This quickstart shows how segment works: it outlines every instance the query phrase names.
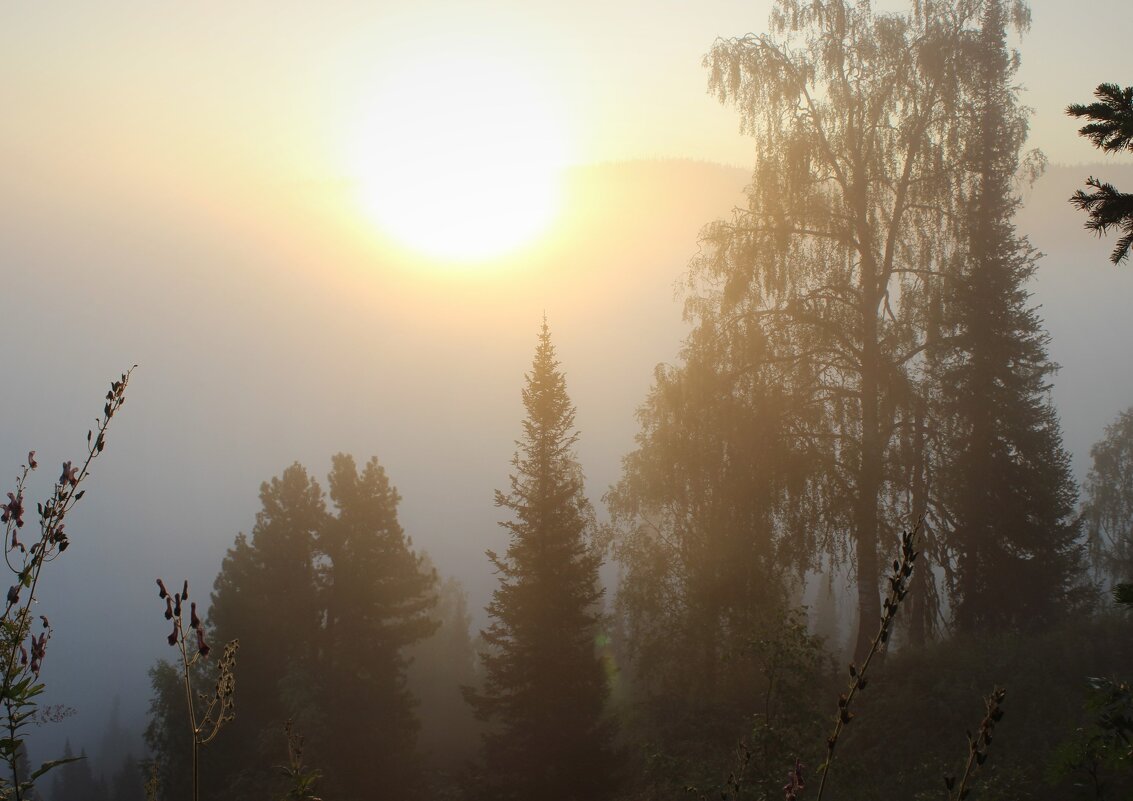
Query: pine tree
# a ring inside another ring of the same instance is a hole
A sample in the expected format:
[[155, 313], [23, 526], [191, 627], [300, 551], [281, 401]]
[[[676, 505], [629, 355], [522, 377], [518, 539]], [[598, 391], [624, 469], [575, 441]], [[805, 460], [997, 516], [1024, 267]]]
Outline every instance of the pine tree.
[[224, 735], [225, 746], [210, 748], [202, 766], [204, 785], [221, 798], [244, 798], [269, 781], [279, 763], [284, 721], [300, 712], [288, 694], [288, 687], [309, 685], [317, 674], [314, 665], [321, 623], [315, 565], [317, 537], [328, 521], [322, 488], [301, 464], [295, 463], [260, 488], [261, 507], [250, 538], [238, 534], [214, 583], [209, 615], [214, 640], [221, 644], [237, 637], [241, 644], [237, 667], [237, 716]]
[[391, 798], [412, 798], [420, 787], [415, 745], [418, 727], [414, 700], [406, 687], [407, 648], [435, 631], [438, 623], [429, 616], [435, 602], [436, 575], [414, 551], [396, 516], [400, 497], [376, 459], [370, 459], [360, 473], [351, 455], [334, 455], [329, 480], [330, 496], [338, 511], [318, 541], [328, 563], [324, 578], [326, 625], [321, 669], [323, 693], [319, 700], [325, 727], [322, 732], [309, 732], [312, 763], [324, 770], [327, 793], [343, 799], [370, 799], [378, 789]]
[[[239, 637], [241, 646], [236, 668], [236, 718], [223, 734], [223, 745], [208, 749], [201, 771], [207, 797], [221, 799], [258, 798], [282, 782], [275, 767], [286, 760], [285, 722], [307, 739], [310, 764], [324, 772], [329, 795], [348, 801], [371, 798], [379, 788], [397, 798], [411, 798], [416, 780], [414, 702], [406, 687], [407, 647], [436, 628], [428, 613], [434, 602], [435, 573], [422, 567], [396, 517], [398, 495], [375, 458], [359, 473], [351, 456], [335, 455], [328, 486], [337, 514], [328, 514], [322, 487], [297, 463], [261, 488], [262, 507], [250, 538], [239, 534], [215, 580], [208, 625], [216, 643]], [[184, 696], [175, 668], [161, 661], [150, 673], [154, 692], [146, 738], [161, 766], [163, 793], [176, 798], [186, 777]], [[208, 686], [208, 676], [201, 675], [197, 686]]]
[[95, 780], [84, 748], [78, 757], [74, 756], [69, 739], [65, 745], [63, 760], [74, 760], [62, 765], [56, 770], [52, 785], [51, 798], [55, 801], [102, 801], [105, 797], [105, 788], [101, 788]]
[[143, 773], [142, 767], [132, 753], [128, 753], [121, 763], [119, 767], [113, 775], [111, 793], [112, 801], [145, 801], [145, 792], [144, 788], [146, 777]]
[[1007, 10], [1002, 0], [992, 0], [985, 5], [981, 27], [969, 61], [974, 89], [966, 161], [972, 175], [961, 221], [962, 263], [950, 282], [945, 315], [952, 322], [951, 335], [944, 338], [951, 350], [942, 372], [943, 418], [951, 439], [939, 469], [943, 507], [949, 515], [947, 538], [955, 557], [954, 622], [962, 630], [1041, 625], [1065, 613], [1080, 569], [1079, 528], [1074, 519], [1076, 492], [1057, 417], [1049, 398], [1049, 377], [1056, 369], [1046, 354], [1046, 336], [1025, 284], [1036, 269], [1037, 255], [1011, 222], [1020, 201], [1011, 189], [1027, 127], [1025, 109], [1021, 108], [1011, 83], [1016, 63], [1006, 45]]
[[[1096, 102], [1089, 104], [1072, 104], [1067, 109], [1067, 114], [1092, 121], [1079, 129], [1079, 134], [1090, 139], [1095, 146], [1105, 152], [1133, 151], [1133, 87], [1123, 88], [1116, 84], [1104, 83], [1095, 89]], [[1086, 183], [1093, 191], [1078, 190], [1070, 200], [1074, 205], [1089, 213], [1085, 228], [1103, 236], [1113, 227], [1122, 233], [1109, 258], [1116, 265], [1124, 261], [1133, 247], [1133, 193], [1121, 193], [1113, 185], [1091, 176]]]
[[484, 773], [477, 784], [487, 798], [500, 799], [590, 800], [607, 797], [613, 791], [616, 761], [612, 744], [614, 726], [604, 713], [608, 692], [606, 673], [594, 645], [602, 623], [599, 607], [603, 593], [597, 577], [602, 558], [589, 541], [594, 515], [583, 493], [583, 476], [575, 455], [574, 409], [544, 320], [532, 367], [522, 394], [526, 417], [513, 464], [509, 493], [497, 492], [496, 505], [509, 511], [513, 517], [501, 524], [511, 533], [506, 555], [487, 553], [501, 580], [487, 609], [492, 623], [481, 633], [489, 649], [483, 655], [485, 678], [482, 691], [465, 690], [479, 717], [493, 724], [484, 739]]

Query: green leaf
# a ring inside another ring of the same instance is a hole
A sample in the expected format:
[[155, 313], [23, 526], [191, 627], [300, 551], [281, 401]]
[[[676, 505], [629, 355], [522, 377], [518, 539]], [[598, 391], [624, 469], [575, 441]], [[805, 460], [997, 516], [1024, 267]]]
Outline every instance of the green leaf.
[[37, 770], [32, 773], [31, 780], [33, 781], [55, 768], [65, 764], [82, 760], [87, 757], [82, 756], [73, 756], [75, 757], [63, 758], [44, 762]]

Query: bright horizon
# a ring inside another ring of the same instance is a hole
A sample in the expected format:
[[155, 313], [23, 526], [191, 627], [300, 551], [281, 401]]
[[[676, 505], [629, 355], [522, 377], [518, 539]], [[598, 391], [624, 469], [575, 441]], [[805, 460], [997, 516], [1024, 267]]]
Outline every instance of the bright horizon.
[[[634, 416], [662, 363], [675, 363], [685, 334], [681, 303], [700, 228], [738, 205], [753, 165], [737, 114], [709, 95], [701, 60], [716, 38], [766, 30], [769, 1], [554, 3], [526, 0], [296, 3], [174, 4], [109, 0], [97, 3], [0, 4], [0, 93], [7, 121], [0, 131], [5, 190], [0, 196], [0, 302], [9, 335], [0, 447], [9, 473], [34, 447], [45, 465], [72, 459], [108, 380], [137, 362], [129, 397], [75, 525], [74, 544], [42, 599], [60, 630], [47, 671], [53, 698], [79, 708], [74, 731], [99, 718], [119, 692], [127, 715], [142, 715], [146, 667], [167, 652], [162, 631], [151, 637], [153, 577], [177, 574], [206, 589], [235, 535], [253, 526], [259, 486], [297, 460], [321, 477], [333, 452], [379, 457], [401, 494], [400, 520], [413, 540], [468, 589], [473, 613], [481, 616], [489, 582], [484, 550], [504, 542], [492, 491], [505, 487], [521, 417], [520, 392], [542, 316], [547, 316], [578, 415], [579, 453], [596, 509], [639, 431]], [[1128, 363], [1133, 269], [1104, 261], [1113, 241], [1093, 238], [1065, 199], [1089, 172], [1054, 170], [1027, 195], [1041, 200], [1020, 214], [1020, 228], [1045, 253], [1034, 287], [1061, 371], [1052, 391], [1080, 479], [1103, 426], [1133, 401], [1133, 375], [1100, 366]], [[1133, 83], [1127, 0], [1080, 4], [1035, 0], [1032, 30], [1021, 42], [1023, 102], [1035, 107], [1029, 146], [1043, 148], [1052, 165], [1106, 163], [1123, 187], [1131, 159], [1103, 156], [1080, 137], [1063, 107], [1088, 100], [1099, 82]], [[447, 249], [428, 255], [429, 199], [398, 205], [399, 193], [420, 174], [469, 225]], [[474, 154], [497, 147], [500, 127], [521, 135], [491, 155], [495, 165], [521, 164], [489, 204], [464, 188], [491, 180], [468, 165]], [[444, 114], [471, 96], [500, 108], [494, 127]], [[521, 237], [486, 231], [484, 221], [530, 214]], [[382, 160], [363, 146], [372, 140], [403, 151], [405, 159]]]
[[[715, 0], [688, 11], [676, 3], [659, 8], [637, 0], [608, 7], [591, 0], [566, 10], [549, 5], [497, 0], [474, 10], [458, 2], [337, 3], [327, 9], [253, 2], [223, 10], [197, 6], [159, 7], [126, 1], [60, 8], [9, 5], [0, 11], [3, 70], [10, 77], [4, 100], [14, 121], [0, 135], [12, 182], [26, 195], [74, 195], [74, 189], [142, 202], [163, 197], [229, 208], [235, 214], [322, 181], [349, 182], [357, 193], [353, 210], [369, 217], [373, 230], [358, 233], [433, 259], [478, 262], [512, 254], [544, 236], [560, 212], [559, 173], [564, 166], [640, 159], [689, 158], [751, 169], [748, 143], [739, 132], [737, 114], [708, 95], [701, 59], [716, 37], [764, 31], [770, 4]], [[1041, 148], [1052, 164], [1097, 161], [1099, 157], [1062, 112], [1067, 103], [1087, 101], [1098, 82], [1126, 80], [1133, 68], [1120, 25], [1104, 25], [1126, 11], [1121, 0], [1110, 0], [1081, 15], [1066, 3], [1035, 3], [1032, 29], [1021, 42], [1023, 100], [1035, 109], [1029, 146]], [[436, 232], [436, 217], [453, 219], [452, 231]], [[511, 232], [492, 231], [510, 217]]]

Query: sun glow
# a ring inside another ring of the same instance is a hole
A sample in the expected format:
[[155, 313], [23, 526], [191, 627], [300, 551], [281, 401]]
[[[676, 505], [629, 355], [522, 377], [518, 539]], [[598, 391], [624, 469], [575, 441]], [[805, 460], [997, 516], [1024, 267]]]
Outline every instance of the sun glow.
[[386, 234], [411, 249], [439, 259], [467, 263], [499, 257], [532, 241], [550, 224], [559, 209], [559, 176], [566, 158], [564, 130], [541, 88], [515, 65], [493, 60], [479, 52], [474, 56], [447, 53], [443, 56], [407, 62], [377, 84], [355, 152], [361, 202], [378, 227]]

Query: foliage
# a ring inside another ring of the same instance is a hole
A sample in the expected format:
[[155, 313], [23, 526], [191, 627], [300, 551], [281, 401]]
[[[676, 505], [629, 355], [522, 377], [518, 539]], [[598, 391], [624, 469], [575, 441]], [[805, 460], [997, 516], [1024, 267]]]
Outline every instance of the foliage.
[[[427, 771], [425, 777], [431, 786], [429, 793], [433, 796], [442, 784], [456, 785], [455, 778], [475, 755], [482, 733], [469, 705], [464, 700], [460, 687], [475, 686], [478, 681], [475, 647], [471, 637], [471, 619], [467, 607], [467, 596], [461, 584], [450, 576], [438, 586], [438, 600], [432, 614], [440, 623], [435, 633], [408, 648], [407, 686], [419, 703], [416, 711], [420, 722], [419, 744]], [[432, 562], [423, 554], [425, 568], [432, 570]]]
[[294, 717], [301, 728], [310, 732], [315, 722], [306, 717], [309, 704], [286, 695], [288, 686], [319, 688], [314, 662], [321, 631], [316, 541], [326, 524], [327, 515], [322, 489], [300, 464], [292, 464], [282, 475], [260, 485], [261, 506], [250, 538], [240, 533], [227, 553], [214, 583], [208, 618], [217, 638], [241, 638], [241, 688], [239, 713], [231, 725], [225, 750], [213, 755], [204, 775], [209, 796], [240, 798], [269, 785], [276, 778], [270, 767], [281, 759], [278, 735], [288, 717]]
[[[734, 800], [779, 798], [783, 793], [780, 767], [798, 759], [799, 765], [814, 764], [820, 751], [814, 746], [822, 740], [825, 721], [819, 699], [829, 684], [830, 661], [819, 639], [808, 633], [804, 610], [768, 612], [732, 658], [737, 668], [748, 671], [752, 677], [750, 696], [731, 705], [702, 710], [700, 719], [661, 728], [656, 717], [648, 720], [652, 730], [641, 728], [631, 733], [639, 737], [659, 737], [657, 742], [651, 742], [647, 760], [642, 760], [634, 784], [642, 797], [680, 797], [681, 787], [703, 799], [724, 796]], [[727, 772], [728, 780], [721, 786], [718, 779]]]
[[[199, 800], [200, 749], [214, 740], [222, 728], [234, 719], [235, 657], [240, 642], [234, 638], [225, 645], [215, 671], [216, 676], [214, 689], [211, 695], [198, 691], [198, 696], [194, 696], [193, 683], [194, 669], [209, 656], [211, 648], [206, 641], [203, 624], [197, 612], [197, 603], [189, 599], [189, 585], [187, 579], [179, 592], [170, 593], [160, 577], [156, 582], [159, 588], [159, 598], [165, 601], [164, 618], [172, 622], [172, 630], [167, 639], [169, 645], [179, 648], [181, 682], [190, 742], [191, 765], [190, 772], [192, 801]], [[189, 623], [185, 624], [185, 603], [188, 603]]]
[[[436, 629], [429, 612], [434, 603], [435, 572], [425, 568], [396, 519], [399, 496], [375, 458], [360, 471], [350, 455], [335, 455], [328, 483], [336, 514], [328, 513], [322, 489], [298, 463], [260, 488], [261, 507], [251, 538], [238, 535], [215, 582], [209, 618], [218, 637], [241, 636], [241, 707], [228, 735], [230, 745], [208, 762], [202, 780], [210, 798], [240, 798], [281, 785], [269, 767], [282, 759], [278, 733], [289, 718], [309, 736], [311, 757], [326, 773], [326, 793], [341, 799], [367, 798], [372, 787], [383, 786], [400, 797], [409, 797], [417, 785], [414, 702], [406, 687], [407, 647]], [[168, 707], [168, 678], [160, 665], [153, 674], [155, 695], [147, 738], [172, 786], [187, 781], [186, 766], [178, 761], [174, 726], [182, 725]]]
[[1080, 726], [1061, 744], [1047, 774], [1055, 781], [1070, 780], [1075, 788], [1075, 797], [1100, 799], [1116, 797], [1128, 797], [1133, 788], [1133, 692], [1128, 683], [1107, 678], [1090, 678], [1088, 682], [1086, 708], [1093, 718], [1086, 725]]
[[295, 732], [291, 721], [286, 721], [284, 729], [287, 745], [287, 764], [279, 767], [288, 784], [288, 789], [283, 801], [322, 801], [314, 793], [314, 787], [321, 777], [321, 772], [303, 765], [303, 756], [304, 738]]
[[339, 514], [330, 518], [318, 542], [328, 562], [322, 576], [322, 606], [326, 619], [321, 657], [317, 668], [324, 692], [315, 699], [326, 722], [322, 728], [311, 728], [313, 740], [318, 742], [317, 761], [327, 771], [327, 794], [342, 799], [368, 799], [377, 786], [402, 799], [413, 796], [420, 782], [416, 752], [417, 721], [414, 712], [415, 702], [406, 686], [407, 648], [435, 632], [438, 624], [434, 617], [436, 572], [426, 568], [398, 522], [396, 510], [400, 497], [376, 459], [371, 459], [359, 473], [351, 456], [335, 455], [329, 480], [330, 494]]
[[1085, 499], [1082, 512], [1085, 523], [1089, 552], [1096, 576], [1110, 582], [1133, 577], [1133, 407], [1122, 412], [1106, 429], [1103, 439], [1093, 445], [1090, 451], [1092, 465], [1084, 485]]
[[837, 798], [853, 801], [881, 798], [940, 798], [944, 789], [941, 776], [957, 776], [957, 750], [970, 748], [962, 732], [972, 729], [972, 702], [989, 687], [1008, 681], [1013, 701], [1010, 712], [995, 729], [995, 756], [981, 768], [979, 796], [987, 801], [1014, 801], [1020, 798], [1070, 798], [1076, 778], [1050, 768], [1063, 760], [1066, 733], [1089, 726], [1094, 716], [1080, 704], [1087, 676], [1118, 674], [1133, 657], [1133, 630], [1128, 620], [1113, 616], [1081, 618], [1043, 630], [974, 636], [962, 635], [917, 649], [903, 648], [887, 655], [870, 680], [869, 713], [854, 718], [855, 735], [839, 746]]
[[490, 626], [481, 633], [488, 649], [481, 654], [485, 673], [482, 689], [468, 688], [464, 692], [479, 718], [491, 724], [484, 737], [483, 770], [476, 780], [477, 790], [492, 798], [599, 799], [610, 795], [617, 778], [617, 760], [613, 748], [614, 725], [605, 713], [608, 687], [605, 667], [595, 648], [602, 624], [599, 605], [603, 592], [597, 580], [601, 557], [589, 539], [593, 526], [592, 510], [583, 493], [583, 478], [575, 454], [574, 411], [545, 320], [522, 394], [526, 415], [513, 464], [510, 491], [496, 493], [496, 504], [513, 515], [501, 524], [511, 533], [507, 554], [487, 553], [500, 578], [489, 605]]
[[[854, 714], [851, 707], [857, 693], [865, 689], [868, 679], [867, 673], [872, 661], [884, 648], [888, 641], [899, 606], [905, 599], [909, 590], [909, 579], [913, 572], [913, 566], [918, 554], [914, 547], [915, 529], [901, 536], [899, 559], [894, 560], [887, 582], [889, 586], [877, 634], [872, 638], [870, 649], [862, 660], [860, 668], [853, 662], [849, 667], [850, 680], [847, 691], [839, 696], [838, 707], [833, 730], [826, 742], [827, 756], [820, 769], [820, 781], [816, 799], [821, 799], [835, 754], [839, 739], [844, 729], [853, 720]], [[790, 783], [801, 786], [800, 770], [797, 764]]]
[[[1133, 87], [1121, 88], [1118, 84], [1104, 83], [1095, 89], [1096, 102], [1089, 104], [1072, 104], [1066, 108], [1067, 115], [1092, 120], [1079, 129], [1079, 134], [1090, 139], [1094, 146], [1105, 152], [1133, 151]], [[1113, 185], [1091, 176], [1086, 182], [1093, 192], [1078, 190], [1069, 201], [1089, 215], [1085, 228], [1103, 236], [1112, 228], [1117, 229], [1121, 234], [1109, 259], [1116, 265], [1126, 260], [1133, 245], [1133, 194], [1119, 192]]]
[[0, 742], [0, 759], [8, 765], [8, 774], [0, 777], [0, 799], [28, 799], [37, 779], [53, 768], [75, 760], [72, 756], [47, 762], [29, 773], [23, 748], [28, 725], [33, 721], [44, 686], [39, 676], [52, 630], [47, 617], [39, 614], [40, 633], [33, 633], [37, 616], [32, 612], [41, 575], [45, 565], [60, 557], [70, 544], [69, 535], [64, 529], [66, 518], [86, 492], [79, 487], [89, 478], [91, 465], [104, 449], [109, 423], [125, 402], [125, 391], [132, 371], [127, 371], [111, 384], [101, 416], [87, 433], [86, 456], [80, 464], [66, 461], [48, 499], [36, 505], [39, 521], [39, 534], [31, 543], [22, 541], [28, 478], [37, 467], [34, 450], [30, 452], [17, 480], [15, 490], [7, 494], [8, 502], [0, 506], [5, 562], [16, 582], [8, 589], [0, 622], [0, 657], [3, 673], [0, 683], [0, 704], [3, 708]]
[[96, 780], [85, 751], [81, 751], [79, 756], [74, 756], [69, 739], [64, 746], [63, 762], [53, 776], [51, 794], [51, 798], [63, 801], [107, 801], [107, 787]]
[[[846, 540], [825, 543], [827, 550], [848, 555], [854, 564], [859, 621], [879, 619], [880, 545], [897, 535], [884, 521], [925, 511], [908, 508], [910, 452], [907, 447], [930, 329], [929, 307], [948, 259], [958, 246], [949, 222], [957, 211], [963, 139], [959, 114], [967, 89], [963, 44], [976, 9], [973, 4], [918, 3], [913, 14], [875, 14], [868, 3], [783, 1], [775, 4], [768, 34], [718, 40], [706, 58], [712, 90], [740, 111], [742, 128], [754, 139], [756, 164], [744, 209], [703, 229], [704, 254], [693, 264], [691, 279], [698, 294], [687, 307], [699, 325], [760, 327], [767, 345], [740, 370], [773, 369], [796, 397], [782, 423], [796, 444], [818, 454], [815, 527], [832, 533], [849, 532]], [[858, 627], [855, 651], [860, 659], [870, 647], [868, 624]]]
[[110, 786], [110, 798], [114, 801], [142, 801], [145, 797], [145, 778], [142, 771], [142, 767], [132, 754], [127, 754], [116, 772], [112, 776]]
[[805, 478], [816, 471], [815, 454], [794, 436], [804, 402], [769, 370], [748, 369], [749, 364], [767, 355], [768, 342], [756, 326], [716, 325], [706, 320], [689, 335], [679, 367], [658, 367], [650, 394], [638, 414], [641, 426], [635, 451], [624, 459], [623, 477], [606, 498], [618, 532], [614, 551], [624, 571], [617, 598], [622, 648], [631, 661], [633, 694], [657, 707], [660, 717], [670, 720], [681, 706], [697, 719], [710, 709], [730, 706], [753, 690], [750, 665], [735, 657], [745, 638], [773, 624], [771, 611], [787, 607], [790, 578], [807, 564], [818, 540], [812, 517], [806, 514], [807, 492], [820, 490]]
[[1076, 490], [1058, 419], [1049, 396], [1049, 380], [1056, 368], [1045, 351], [1048, 339], [1026, 287], [1037, 267], [1037, 253], [1015, 230], [1013, 217], [1021, 203], [1013, 187], [1027, 130], [1027, 110], [1020, 105], [1014, 83], [1019, 59], [1006, 46], [1008, 7], [1003, 0], [985, 1], [979, 27], [962, 46], [971, 88], [961, 109], [964, 177], [954, 190], [962, 204], [955, 217], [957, 253], [941, 289], [941, 320], [929, 353], [930, 382], [924, 424], [928, 467], [922, 478], [941, 535], [954, 624], [965, 631], [1046, 625], [1073, 610], [1082, 568], [1079, 526], [1075, 518]]

